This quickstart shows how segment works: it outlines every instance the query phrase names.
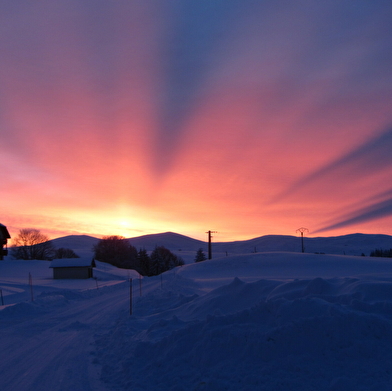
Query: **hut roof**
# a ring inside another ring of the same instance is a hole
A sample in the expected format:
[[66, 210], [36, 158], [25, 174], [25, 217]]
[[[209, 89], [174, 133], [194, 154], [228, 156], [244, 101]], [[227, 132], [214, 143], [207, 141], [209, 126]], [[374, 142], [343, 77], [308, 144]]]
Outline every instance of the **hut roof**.
[[65, 258], [63, 259], [55, 259], [51, 261], [51, 265], [48, 267], [52, 268], [77, 267], [96, 267], [94, 259], [88, 258]]

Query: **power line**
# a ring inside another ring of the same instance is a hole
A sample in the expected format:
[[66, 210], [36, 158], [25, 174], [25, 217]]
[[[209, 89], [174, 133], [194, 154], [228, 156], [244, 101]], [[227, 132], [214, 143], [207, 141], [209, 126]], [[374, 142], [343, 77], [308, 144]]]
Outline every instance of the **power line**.
[[212, 259], [212, 247], [211, 245], [212, 233], [217, 233], [217, 231], [208, 231], [206, 232], [208, 235], [208, 259]]
[[310, 231], [306, 228], [302, 227], [298, 229], [297, 228], [296, 232], [300, 232], [301, 234], [302, 251], [303, 254], [304, 252], [304, 232], [308, 232]]

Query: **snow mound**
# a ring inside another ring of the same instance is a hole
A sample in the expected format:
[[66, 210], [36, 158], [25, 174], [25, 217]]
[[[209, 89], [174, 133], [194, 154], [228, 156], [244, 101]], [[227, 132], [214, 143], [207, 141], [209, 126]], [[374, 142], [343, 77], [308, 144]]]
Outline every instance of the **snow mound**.
[[[185, 303], [181, 305], [180, 294], [168, 291], [163, 295], [167, 309], [159, 313], [152, 311], [149, 317], [138, 317], [137, 312], [131, 317], [123, 317], [113, 331], [96, 341], [98, 349], [103, 379], [119, 389], [147, 390], [168, 390], [198, 389], [203, 390], [358, 390], [391, 390], [386, 386], [392, 379], [392, 314], [390, 289], [391, 283], [376, 284], [362, 283], [355, 279], [325, 279], [319, 278], [286, 282], [263, 280], [247, 284], [236, 277], [231, 283], [216, 289], [202, 296], [188, 297]], [[143, 306], [143, 298], [136, 305]], [[347, 373], [356, 375], [347, 377]]]
[[[132, 272], [97, 263], [98, 280], [84, 281], [58, 281], [49, 277], [44, 263], [2, 263], [1, 285], [11, 293], [4, 298], [8, 301], [13, 297], [15, 305], [2, 306], [0, 313], [2, 336], [0, 347], [7, 357], [2, 364], [1, 389], [17, 389], [21, 391], [77, 389], [110, 390], [191, 390], [362, 391], [391, 391], [392, 379], [392, 262], [388, 260], [287, 253], [267, 253], [227, 257], [176, 268], [160, 276], [141, 278]], [[33, 276], [34, 303], [30, 299], [30, 289], [26, 279], [28, 269]], [[29, 378], [22, 377], [29, 370]]]

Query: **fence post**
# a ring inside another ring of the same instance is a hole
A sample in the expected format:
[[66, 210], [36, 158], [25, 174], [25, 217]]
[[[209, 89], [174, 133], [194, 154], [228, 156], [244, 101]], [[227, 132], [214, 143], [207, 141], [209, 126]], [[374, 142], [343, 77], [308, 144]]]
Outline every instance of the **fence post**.
[[31, 294], [31, 301], [34, 301], [33, 291], [33, 287], [32, 276], [30, 272], [29, 273], [29, 282]]
[[132, 278], [130, 278], [130, 315], [132, 315]]

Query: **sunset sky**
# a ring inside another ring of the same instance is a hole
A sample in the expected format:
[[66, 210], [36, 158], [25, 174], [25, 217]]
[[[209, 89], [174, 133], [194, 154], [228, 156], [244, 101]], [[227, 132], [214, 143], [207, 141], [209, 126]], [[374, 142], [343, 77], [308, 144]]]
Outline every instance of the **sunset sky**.
[[21, 228], [38, 228], [52, 238], [72, 234], [135, 236], [170, 231], [206, 240], [206, 231], [215, 230], [215, 241], [241, 240], [269, 234], [297, 235], [296, 228], [307, 227], [311, 236], [333, 236], [358, 232], [392, 234], [392, 2], [388, 0], [275, 0], [46, 0], [38, 1], [21, 0], [0, 2], [0, 220], [14, 236]]

